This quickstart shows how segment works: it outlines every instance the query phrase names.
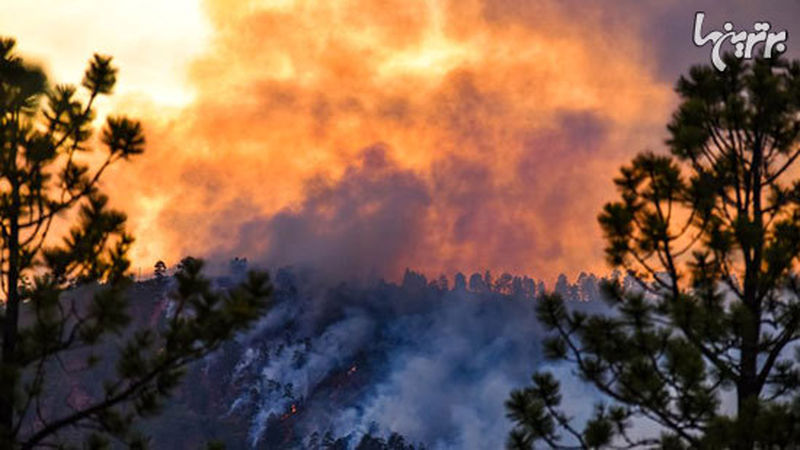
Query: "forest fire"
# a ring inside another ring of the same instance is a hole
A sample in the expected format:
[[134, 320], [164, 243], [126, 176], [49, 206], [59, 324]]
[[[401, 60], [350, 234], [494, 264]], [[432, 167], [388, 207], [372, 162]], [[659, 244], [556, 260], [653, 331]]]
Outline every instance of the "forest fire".
[[[307, 288], [306, 274], [283, 268], [275, 274], [277, 300], [272, 314], [279, 319], [265, 323], [224, 358], [220, 358], [213, 370], [223, 373], [235, 366], [235, 388], [227, 392], [227, 411], [244, 427], [253, 448], [297, 448], [317, 450], [314, 439], [330, 435], [333, 440], [350, 438], [353, 445], [370, 429], [383, 437], [396, 432], [411, 440], [445, 448], [487, 449], [507, 431], [502, 398], [484, 389], [488, 385], [499, 390], [509, 390], [529, 379], [529, 372], [538, 362], [529, 360], [541, 336], [533, 315], [531, 291], [523, 289], [525, 282], [512, 283], [512, 292], [474, 281], [471, 287], [460, 282], [431, 284], [423, 275], [410, 271], [402, 284], [387, 283], [361, 288], [339, 285], [321, 292]], [[571, 283], [565, 278], [556, 286], [577, 308], [592, 308], [602, 304], [598, 300], [597, 277], [587, 275]], [[464, 423], [447, 412], [452, 408], [474, 412], [486, 434], [478, 440], [470, 435], [475, 422]], [[483, 279], [481, 274], [456, 278]]]
[[742, 450], [800, 447], [800, 357], [787, 357], [800, 346], [800, 53], [789, 41], [789, 31], [800, 22], [800, 2], [669, 2], [549, 0], [196, 0], [107, 2], [83, 0], [67, 7], [44, 0], [0, 4], [0, 449], [148, 447], [173, 450], [463, 450], [561, 448], [718, 448]]

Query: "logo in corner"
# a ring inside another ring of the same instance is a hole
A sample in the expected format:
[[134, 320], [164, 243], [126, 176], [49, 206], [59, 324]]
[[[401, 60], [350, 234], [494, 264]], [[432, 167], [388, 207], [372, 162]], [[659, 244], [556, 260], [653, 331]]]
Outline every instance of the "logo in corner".
[[786, 51], [786, 43], [788, 39], [788, 32], [784, 30], [779, 32], [770, 32], [771, 25], [768, 21], [754, 22], [753, 31], [735, 30], [732, 22], [728, 21], [723, 24], [723, 31], [713, 30], [704, 35], [702, 29], [705, 16], [704, 12], [700, 11], [695, 14], [693, 37], [694, 46], [701, 47], [712, 43], [711, 58], [712, 65], [719, 71], [724, 71], [727, 67], [721, 56], [723, 46], [727, 41], [733, 46], [735, 57], [741, 59], [751, 59], [757, 55], [760, 47], [763, 51], [762, 55], [766, 60]]

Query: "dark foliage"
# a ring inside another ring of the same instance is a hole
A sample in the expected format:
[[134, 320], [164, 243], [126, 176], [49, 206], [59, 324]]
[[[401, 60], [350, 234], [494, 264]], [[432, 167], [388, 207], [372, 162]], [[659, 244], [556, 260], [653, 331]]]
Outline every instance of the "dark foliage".
[[[509, 439], [508, 448], [530, 448], [538, 441], [553, 447], [599, 448], [605, 446], [683, 448], [796, 448], [800, 441], [800, 398], [796, 397], [800, 379], [798, 357], [792, 350], [800, 335], [800, 307], [796, 261], [800, 252], [800, 183], [792, 179], [794, 162], [800, 154], [800, 63], [781, 59], [744, 61], [728, 57], [728, 69], [721, 73], [709, 67], [695, 67], [676, 84], [681, 103], [668, 126], [670, 154], [642, 153], [626, 166], [615, 181], [621, 200], [607, 204], [598, 218], [608, 243], [606, 253], [610, 263], [627, 271], [638, 283], [630, 288], [613, 281], [605, 287], [606, 297], [617, 313], [606, 316], [568, 312], [559, 294], [542, 297], [537, 316], [555, 334], [545, 345], [550, 358], [571, 362], [582, 378], [595, 386], [607, 399], [581, 429], [562, 409], [559, 382], [547, 373], [534, 374], [532, 386], [513, 392], [506, 405], [516, 426]], [[629, 432], [634, 417], [652, 420], [659, 431], [643, 438], [632, 438]], [[720, 406], [726, 398], [735, 404], [735, 414], [726, 414]]]
[[[149, 440], [133, 427], [137, 419], [157, 414], [164, 400], [177, 385], [187, 364], [204, 356], [257, 319], [265, 310], [273, 288], [267, 274], [251, 273], [243, 283], [226, 291], [215, 291], [202, 273], [203, 261], [187, 257], [177, 273], [169, 318], [159, 326], [133, 327], [125, 293], [131, 284], [127, 254], [133, 239], [125, 230], [125, 215], [110, 208], [97, 183], [110, 165], [143, 153], [145, 140], [140, 123], [124, 117], [108, 117], [100, 138], [104, 151], [92, 151], [93, 102], [101, 95], [111, 94], [117, 75], [109, 57], [94, 55], [82, 81], [82, 91], [67, 85], [49, 86], [42, 70], [27, 63], [13, 53], [14, 40], [0, 38], [0, 281], [3, 297], [0, 325], [2, 332], [2, 358], [0, 362], [0, 449], [60, 448], [108, 448], [113, 442], [132, 448], [145, 448]], [[71, 382], [93, 381], [77, 391], [67, 389]], [[70, 230], [59, 240], [54, 230], [66, 228]]]

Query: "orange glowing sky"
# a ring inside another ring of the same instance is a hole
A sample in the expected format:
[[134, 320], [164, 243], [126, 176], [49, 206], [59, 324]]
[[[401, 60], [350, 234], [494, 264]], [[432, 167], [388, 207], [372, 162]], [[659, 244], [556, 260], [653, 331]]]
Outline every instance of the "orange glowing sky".
[[[104, 184], [116, 203], [128, 213], [136, 238], [135, 264], [148, 270], [158, 258], [173, 264], [186, 253], [217, 258], [239, 255], [272, 265], [304, 263], [331, 268], [344, 274], [378, 274], [394, 279], [408, 266], [430, 273], [483, 270], [523, 272], [548, 279], [561, 272], [605, 271], [596, 214], [613, 193], [611, 179], [619, 165], [643, 149], [661, 147], [665, 124], [676, 101], [671, 88], [673, 81], [660, 75], [664, 65], [647, 34], [653, 19], [640, 11], [610, 19], [600, 2], [589, 2], [580, 14], [556, 1], [488, 0], [290, 0], [123, 2], [38, 0], [0, 3], [0, 31], [18, 38], [20, 52], [45, 64], [55, 81], [78, 82], [86, 59], [95, 51], [114, 55], [121, 72], [115, 97], [100, 105], [101, 112], [122, 111], [145, 121], [149, 147], [138, 161], [115, 168]], [[668, 10], [653, 4], [650, 13], [664, 15], [684, 11], [687, 24], [694, 13], [690, 6]]]

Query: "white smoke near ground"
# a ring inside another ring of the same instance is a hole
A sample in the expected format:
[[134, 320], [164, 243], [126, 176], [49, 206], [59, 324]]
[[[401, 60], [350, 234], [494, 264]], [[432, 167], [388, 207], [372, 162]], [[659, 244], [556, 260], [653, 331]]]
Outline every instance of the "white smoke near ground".
[[[271, 314], [241, 344], [240, 356], [233, 370], [236, 389], [229, 413], [249, 419], [249, 442], [255, 448], [314, 448], [307, 443], [310, 436], [328, 433], [355, 445], [366, 433], [385, 436], [397, 432], [410, 442], [423, 443], [430, 449], [494, 449], [502, 446], [511, 427], [503, 405], [511, 390], [528, 385], [532, 373], [545, 368], [539, 347], [544, 333], [535, 318], [535, 292], [509, 291], [502, 294], [490, 288], [477, 293], [463, 288], [444, 288], [440, 279], [430, 283], [421, 275], [408, 271], [402, 284], [376, 283], [358, 286], [343, 284], [330, 289], [302, 288], [311, 284], [295, 271], [281, 271], [277, 278], [277, 301]], [[583, 412], [596, 396], [562, 366], [553, 368], [564, 385], [565, 408]], [[572, 300], [575, 307], [597, 309], [601, 303]], [[581, 290], [577, 284], [568, 287], [585, 300], [590, 289]], [[513, 286], [526, 285], [519, 277]], [[593, 283], [584, 281], [584, 288]]]
[[316, 337], [310, 342], [305, 340], [292, 345], [279, 347], [261, 370], [258, 383], [255, 387], [260, 394], [256, 399], [258, 412], [253, 419], [253, 426], [251, 432], [251, 444], [257, 444], [270, 417], [279, 416], [296, 408], [298, 402], [313, 395], [315, 388], [337, 368], [345, 367], [353, 358], [357, 352], [367, 344], [367, 340], [374, 330], [374, 325], [369, 318], [356, 316], [346, 318], [327, 327], [321, 335]]

